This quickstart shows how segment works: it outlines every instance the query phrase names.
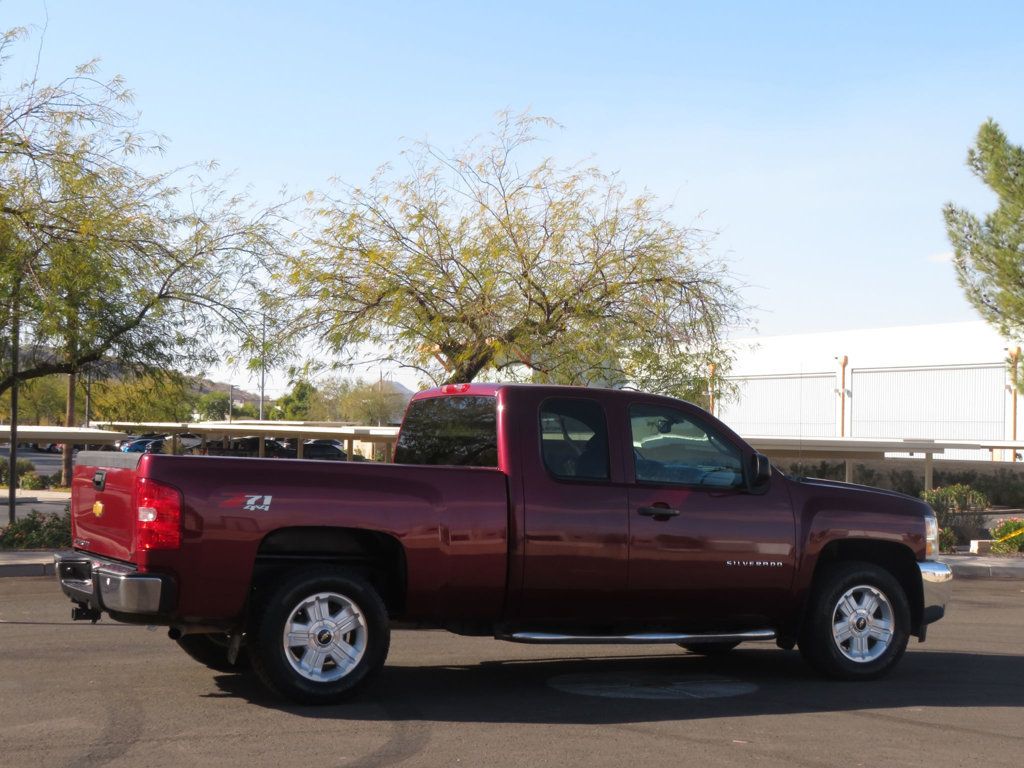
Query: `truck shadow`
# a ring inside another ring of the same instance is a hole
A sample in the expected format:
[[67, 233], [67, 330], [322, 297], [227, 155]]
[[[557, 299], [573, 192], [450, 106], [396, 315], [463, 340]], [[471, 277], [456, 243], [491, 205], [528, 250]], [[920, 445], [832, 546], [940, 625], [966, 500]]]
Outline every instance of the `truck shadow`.
[[[311, 718], [389, 722], [398, 721], [557, 724], [615, 724], [783, 714], [945, 707], [1024, 707], [1024, 656], [909, 651], [895, 671], [881, 681], [858, 683], [835, 682], [816, 677], [795, 652], [739, 649], [726, 657], [714, 660], [687, 654], [676, 656], [631, 656], [514, 660], [451, 666], [387, 666], [370, 688], [349, 703], [327, 707], [301, 707], [270, 697], [253, 675], [224, 675], [215, 679], [223, 695], [238, 696], [258, 705]], [[889, 712], [876, 714], [889, 720], [899, 716]], [[565, 690], [583, 688], [590, 696]]]

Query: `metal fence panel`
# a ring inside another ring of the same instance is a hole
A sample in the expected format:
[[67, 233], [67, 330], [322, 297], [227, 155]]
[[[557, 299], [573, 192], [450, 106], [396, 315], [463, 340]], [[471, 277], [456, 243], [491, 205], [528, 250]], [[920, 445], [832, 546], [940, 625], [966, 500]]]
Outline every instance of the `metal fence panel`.
[[[1003, 440], [1006, 422], [1005, 367], [1001, 365], [889, 369], [854, 369], [851, 375], [851, 435], [858, 437], [922, 438], [956, 440]], [[947, 451], [943, 458], [987, 458], [988, 452], [966, 451]]]
[[836, 436], [836, 422], [838, 410], [837, 379], [834, 373], [804, 375], [731, 377], [730, 381], [737, 389], [737, 397], [720, 400], [717, 415], [740, 435], [829, 437]]

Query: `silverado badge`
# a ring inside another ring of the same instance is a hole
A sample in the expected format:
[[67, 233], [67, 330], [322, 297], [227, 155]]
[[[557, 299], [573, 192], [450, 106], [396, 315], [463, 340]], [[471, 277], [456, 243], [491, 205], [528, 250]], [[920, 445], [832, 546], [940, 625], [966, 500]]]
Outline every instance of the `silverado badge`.
[[98, 500], [93, 503], [92, 510], [93, 514], [98, 518], [102, 516], [104, 511], [104, 507], [101, 501]]

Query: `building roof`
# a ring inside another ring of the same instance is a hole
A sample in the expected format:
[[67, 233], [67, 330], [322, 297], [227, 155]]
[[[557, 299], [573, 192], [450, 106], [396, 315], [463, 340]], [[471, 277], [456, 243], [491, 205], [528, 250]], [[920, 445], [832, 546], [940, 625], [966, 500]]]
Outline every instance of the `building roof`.
[[795, 374], [834, 371], [842, 357], [847, 356], [850, 366], [858, 368], [1001, 364], [1007, 359], [1009, 348], [1018, 346], [1007, 341], [994, 329], [982, 320], [944, 324], [914, 325], [785, 335], [744, 337], [731, 340], [728, 345], [735, 358], [729, 376]]

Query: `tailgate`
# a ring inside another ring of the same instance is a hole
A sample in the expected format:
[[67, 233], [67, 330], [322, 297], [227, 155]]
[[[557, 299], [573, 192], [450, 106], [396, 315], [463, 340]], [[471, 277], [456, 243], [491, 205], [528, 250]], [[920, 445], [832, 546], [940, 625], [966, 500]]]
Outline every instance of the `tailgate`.
[[82, 451], [77, 454], [73, 476], [71, 506], [73, 546], [91, 553], [123, 561], [133, 561], [135, 536], [134, 491], [136, 471], [143, 454], [106, 451]]

